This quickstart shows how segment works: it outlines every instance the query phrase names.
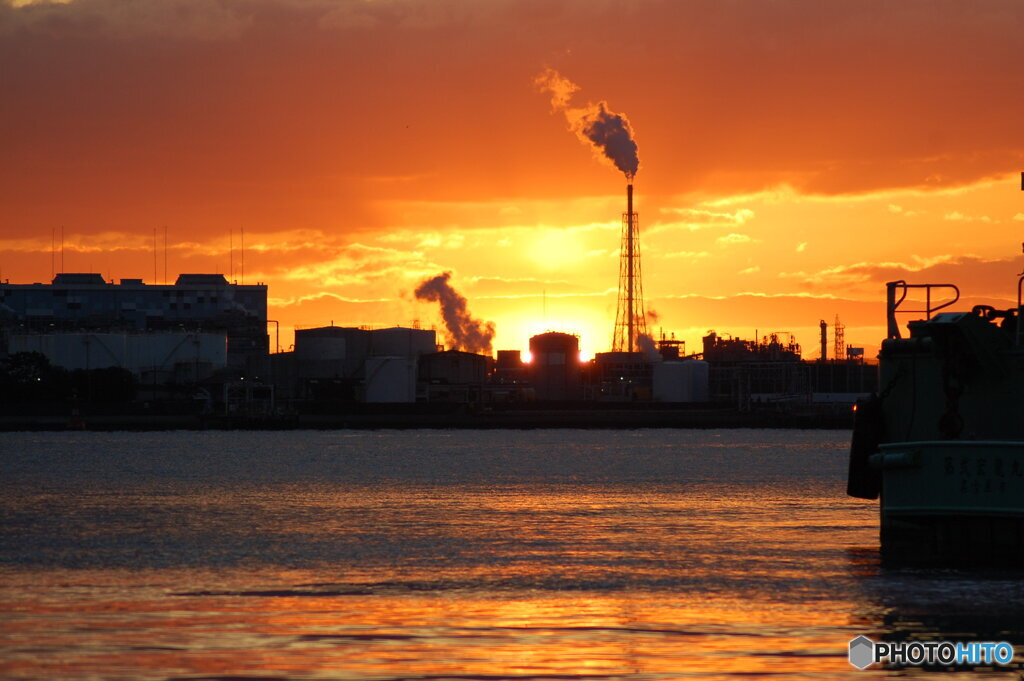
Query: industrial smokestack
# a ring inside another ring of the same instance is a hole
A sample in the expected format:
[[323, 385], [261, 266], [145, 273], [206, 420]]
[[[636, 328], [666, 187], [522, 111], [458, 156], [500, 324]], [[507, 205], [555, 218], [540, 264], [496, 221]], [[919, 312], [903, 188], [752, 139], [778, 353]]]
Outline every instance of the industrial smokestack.
[[612, 346], [613, 351], [634, 352], [642, 349], [640, 345], [640, 336], [647, 334], [646, 316], [643, 310], [643, 295], [637, 214], [633, 211], [633, 185], [630, 181], [627, 185], [627, 211], [623, 214], [622, 239], [620, 250], [619, 290], [615, 325], [613, 333]]
[[572, 95], [580, 88], [553, 69], [548, 68], [534, 80], [536, 84], [542, 91], [551, 92], [553, 109], [564, 113], [571, 129], [581, 141], [592, 146], [598, 157], [607, 160], [626, 175], [627, 180], [632, 181], [639, 168], [638, 148], [633, 138], [633, 130], [625, 115], [612, 112], [604, 100], [596, 104], [590, 103], [583, 107], [577, 108], [570, 106]]
[[635, 217], [633, 210], [633, 185], [631, 181], [627, 184], [627, 211], [625, 227], [629, 233], [626, 239], [627, 249], [625, 256], [625, 266], [628, 270], [627, 277], [627, 290], [628, 330], [628, 343], [630, 352], [639, 348], [640, 340], [635, 330], [636, 320], [633, 310], [637, 309], [635, 305], [635, 293], [634, 289], [636, 277], [635, 268], [635, 248], [636, 244]]
[[449, 283], [451, 272], [444, 273], [423, 281], [414, 292], [416, 299], [439, 303], [443, 320], [446, 328], [449, 345], [455, 348], [469, 352], [492, 354], [492, 341], [495, 332], [494, 323], [475, 320], [469, 313], [466, 298], [457, 292]]
[[633, 180], [639, 168], [638, 151], [631, 126], [625, 115], [612, 112], [604, 101], [578, 108], [571, 106], [571, 99], [579, 87], [549, 67], [535, 79], [535, 84], [543, 91], [551, 93], [552, 110], [563, 112], [570, 128], [582, 142], [591, 146], [599, 158], [609, 161], [627, 177], [627, 211], [623, 216], [623, 229], [619, 281], [619, 292], [612, 347], [614, 351], [633, 352], [638, 349], [639, 336], [646, 333], [647, 328], [643, 310], [643, 298], [640, 268], [637, 217], [633, 210]]

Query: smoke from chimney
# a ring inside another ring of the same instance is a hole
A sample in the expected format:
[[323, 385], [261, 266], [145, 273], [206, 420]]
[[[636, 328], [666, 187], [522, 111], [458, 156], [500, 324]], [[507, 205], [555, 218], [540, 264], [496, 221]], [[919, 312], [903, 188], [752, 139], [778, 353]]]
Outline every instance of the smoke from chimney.
[[650, 335], [643, 333], [637, 334], [637, 345], [641, 352], [643, 352], [648, 360], [652, 362], [661, 361], [662, 357], [656, 346], [654, 339]]
[[467, 300], [448, 283], [452, 272], [444, 273], [423, 281], [414, 292], [416, 299], [439, 303], [443, 320], [447, 331], [448, 342], [454, 348], [469, 352], [490, 354], [492, 350], [492, 340], [496, 331], [493, 322], [484, 322], [473, 319], [467, 310]]
[[637, 144], [633, 139], [633, 130], [625, 115], [612, 112], [605, 101], [590, 103], [580, 109], [569, 106], [573, 95], [580, 88], [553, 69], [548, 68], [534, 80], [539, 89], [550, 93], [553, 109], [564, 113], [572, 131], [585, 143], [591, 144], [597, 155], [612, 162], [631, 181], [638, 171], [639, 163]]

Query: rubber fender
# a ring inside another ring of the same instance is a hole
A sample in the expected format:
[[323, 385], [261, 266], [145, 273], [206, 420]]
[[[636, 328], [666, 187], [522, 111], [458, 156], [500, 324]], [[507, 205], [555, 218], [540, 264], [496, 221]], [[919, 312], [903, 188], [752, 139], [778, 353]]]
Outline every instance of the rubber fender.
[[878, 451], [883, 439], [883, 426], [881, 400], [873, 394], [872, 397], [859, 399], [856, 404], [856, 408], [849, 463], [847, 494], [853, 497], [868, 499], [877, 499], [880, 493], [882, 478], [881, 471], [872, 467], [869, 461], [870, 457]]

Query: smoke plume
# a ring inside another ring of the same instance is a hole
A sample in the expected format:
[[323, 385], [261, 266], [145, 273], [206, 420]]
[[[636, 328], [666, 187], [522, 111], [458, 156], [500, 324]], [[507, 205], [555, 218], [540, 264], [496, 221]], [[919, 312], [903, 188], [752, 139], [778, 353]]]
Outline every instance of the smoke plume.
[[612, 112], [605, 101], [590, 103], [581, 108], [575, 108], [570, 105], [573, 94], [580, 88], [553, 69], [548, 68], [534, 80], [540, 90], [550, 93], [553, 109], [564, 113], [572, 131], [586, 144], [590, 144], [598, 156], [610, 161], [631, 180], [638, 170], [639, 162], [637, 145], [633, 138], [633, 130], [625, 115]]
[[444, 273], [421, 282], [414, 292], [416, 299], [439, 303], [443, 320], [447, 331], [448, 343], [454, 348], [469, 352], [490, 354], [492, 350], [492, 341], [495, 332], [494, 323], [474, 320], [468, 312], [466, 298], [457, 292], [449, 283], [451, 272]]
[[649, 361], [661, 361], [662, 357], [656, 346], [655, 342], [651, 336], [647, 334], [642, 333], [637, 335], [637, 344], [641, 352], [643, 352]]

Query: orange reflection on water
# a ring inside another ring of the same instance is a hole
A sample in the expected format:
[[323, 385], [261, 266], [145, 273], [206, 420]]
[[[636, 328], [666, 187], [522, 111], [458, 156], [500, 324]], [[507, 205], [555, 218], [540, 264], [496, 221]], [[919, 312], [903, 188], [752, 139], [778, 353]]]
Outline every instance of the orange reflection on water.
[[320, 534], [307, 550], [328, 557], [296, 569], [260, 564], [230, 569], [194, 568], [7, 571], [1, 593], [3, 650], [0, 673], [9, 678], [165, 678], [177, 676], [283, 676], [287, 678], [529, 677], [700, 678], [831, 677], [849, 672], [844, 645], [854, 635], [850, 617], [866, 609], [854, 591], [829, 587], [829, 581], [851, 579], [847, 545], [873, 542], [873, 517], [846, 501], [817, 504], [795, 495], [720, 497], [711, 492], [680, 494], [678, 489], [578, 488], [437, 490], [292, 492], [261, 500], [253, 524], [261, 533], [302, 538], [315, 517]]
[[835, 614], [850, 607], [842, 602], [795, 606], [776, 603], [767, 608], [741, 601], [701, 598], [699, 594], [492, 593], [456, 592], [439, 594], [387, 593], [358, 596], [180, 596], [152, 594], [152, 600], [113, 601], [98, 594], [68, 602], [68, 613], [51, 607], [6, 620], [0, 629], [7, 643], [34, 644], [21, 655], [5, 659], [0, 669], [8, 677], [84, 678], [96, 674], [124, 674], [238, 675], [274, 673], [303, 678], [336, 678], [523, 675], [527, 676], [594, 675], [663, 678], [694, 674], [715, 680], [741, 671], [745, 676], [835, 673], [847, 670], [842, 641], [835, 637]]

